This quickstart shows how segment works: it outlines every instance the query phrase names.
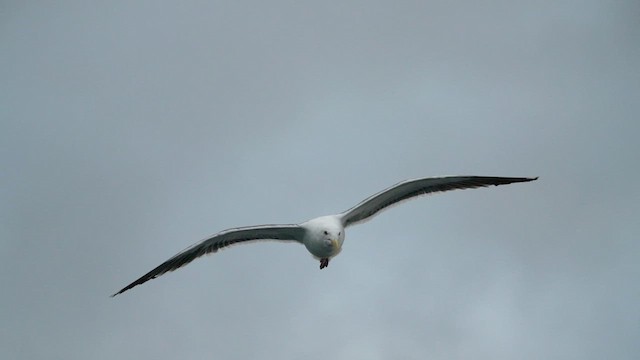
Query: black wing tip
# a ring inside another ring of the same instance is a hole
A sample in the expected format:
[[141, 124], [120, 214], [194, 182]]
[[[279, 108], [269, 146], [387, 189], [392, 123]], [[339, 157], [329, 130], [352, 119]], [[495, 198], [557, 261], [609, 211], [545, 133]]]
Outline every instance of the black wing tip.
[[130, 287], [126, 287], [117, 292], [109, 296], [112, 298], [113, 298], [118, 295], [121, 294], [130, 289]]
[[538, 176], [534, 177], [528, 177], [516, 178], [518, 182], [527, 182], [534, 181], [538, 179]]
[[535, 177], [529, 177], [521, 178], [521, 182], [528, 182], [537, 180], [539, 177], [537, 176]]
[[[117, 292], [109, 296], [112, 298], [129, 290], [149, 280], [150, 279], [147, 279], [141, 278], [123, 288]], [[140, 280], [144, 279], [144, 281], [142, 281]]]
[[502, 178], [498, 177], [498, 182], [497, 182], [491, 185], [496, 186], [497, 186], [515, 183], [528, 182], [534, 181], [538, 179], [537, 175], [536, 177], [522, 177]]

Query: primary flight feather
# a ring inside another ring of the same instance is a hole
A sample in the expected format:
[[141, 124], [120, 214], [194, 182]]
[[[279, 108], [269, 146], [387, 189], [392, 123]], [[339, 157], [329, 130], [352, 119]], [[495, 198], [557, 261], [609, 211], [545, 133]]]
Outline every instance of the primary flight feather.
[[204, 255], [216, 252], [220, 249], [236, 244], [262, 240], [275, 240], [297, 242], [303, 244], [312, 255], [320, 261], [320, 269], [327, 267], [330, 259], [338, 255], [342, 248], [345, 236], [345, 227], [369, 220], [379, 212], [391, 206], [418, 196], [458, 189], [465, 189], [532, 181], [538, 178], [510, 177], [454, 176], [425, 178], [403, 181], [369, 197], [350, 209], [339, 214], [319, 217], [300, 224], [276, 225], [264, 225], [235, 228], [225, 230], [197, 243], [177, 254], [114, 294], [113, 297], [147, 281], [179, 268]]

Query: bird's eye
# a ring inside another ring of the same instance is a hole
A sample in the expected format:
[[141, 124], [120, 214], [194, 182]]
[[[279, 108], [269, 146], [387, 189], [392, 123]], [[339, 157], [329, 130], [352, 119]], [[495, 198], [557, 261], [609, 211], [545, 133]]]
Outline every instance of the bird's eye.
[[326, 235], [328, 235], [328, 231], [325, 230], [324, 233]]
[[341, 232], [339, 232], [338, 234], [340, 237], [341, 233]]

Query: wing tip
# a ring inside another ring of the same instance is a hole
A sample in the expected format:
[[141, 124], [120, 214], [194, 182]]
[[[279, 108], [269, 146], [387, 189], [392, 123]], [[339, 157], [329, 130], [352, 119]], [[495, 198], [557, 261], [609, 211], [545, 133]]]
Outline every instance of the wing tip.
[[112, 298], [129, 290], [141, 284], [146, 281], [146, 280], [142, 282], [139, 282], [140, 279], [128, 285], [117, 292], [109, 296]]
[[113, 298], [118, 295], [123, 293], [128, 290], [128, 288], [124, 288], [119, 291], [111, 295], [110, 294], [110, 298]]
[[537, 180], [539, 177], [538, 176], [534, 177], [528, 177], [508, 178], [497, 178], [506, 180], [506, 182], [495, 183], [492, 185], [497, 186], [498, 186], [507, 184], [525, 182], [529, 182]]

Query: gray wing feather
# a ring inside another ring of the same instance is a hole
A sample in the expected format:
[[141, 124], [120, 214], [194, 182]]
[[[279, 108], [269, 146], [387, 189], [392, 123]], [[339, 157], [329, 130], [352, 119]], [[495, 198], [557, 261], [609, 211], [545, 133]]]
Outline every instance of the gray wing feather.
[[424, 178], [404, 181], [396, 184], [380, 192], [369, 197], [350, 209], [340, 214], [341, 219], [344, 226], [348, 226], [368, 220], [374, 215], [380, 211], [390, 206], [415, 197], [437, 192], [441, 192], [458, 189], [465, 189], [507, 184], [521, 182], [526, 182], [535, 180], [538, 178], [508, 177], [459, 176], [450, 176], [446, 177], [440, 177]]
[[293, 241], [302, 242], [304, 235], [304, 229], [298, 225], [262, 225], [258, 226], [245, 227], [228, 229], [218, 233], [187, 248], [169, 259], [149, 272], [111, 296], [115, 296], [145, 282], [186, 265], [197, 258], [207, 254], [214, 253], [221, 249], [240, 243], [262, 240], [272, 240]]

